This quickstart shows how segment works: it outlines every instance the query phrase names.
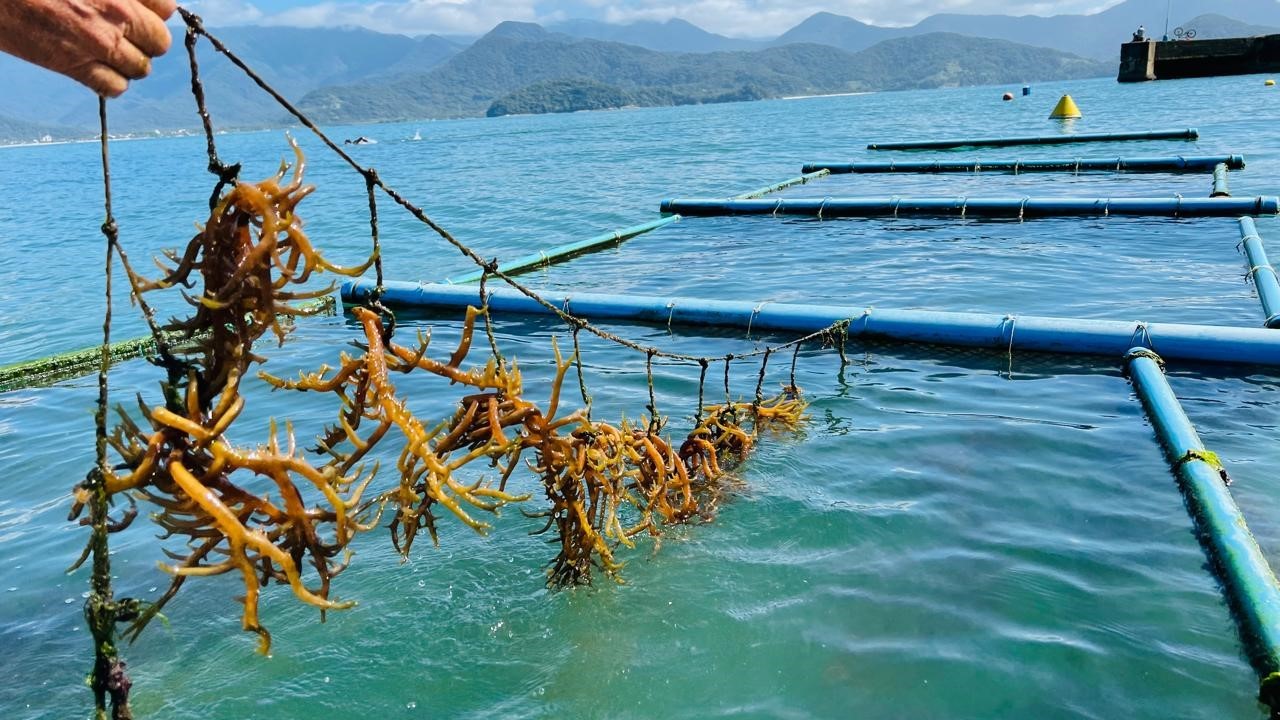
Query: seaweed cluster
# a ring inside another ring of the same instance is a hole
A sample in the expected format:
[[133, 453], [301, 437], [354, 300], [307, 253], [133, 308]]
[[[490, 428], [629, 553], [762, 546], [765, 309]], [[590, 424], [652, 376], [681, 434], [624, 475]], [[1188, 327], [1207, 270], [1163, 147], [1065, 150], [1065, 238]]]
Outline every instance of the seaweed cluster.
[[[179, 287], [195, 312], [163, 328], [179, 342], [160, 342], [159, 362], [167, 371], [162, 404], [150, 407], [138, 396], [139, 421], [123, 409], [108, 442], [120, 458], [102, 482], [108, 494], [149, 501], [164, 537], [182, 539], [181, 550], [166, 549], [173, 581], [161, 599], [140, 608], [129, 630], [135, 636], [190, 577], [239, 573], [244, 585], [242, 624], [268, 652], [271, 636], [259, 621], [258, 604], [263, 584], [286, 583], [299, 599], [324, 611], [354, 604], [331, 596], [332, 580], [348, 566], [352, 538], [379, 525], [386, 514], [393, 546], [406, 557], [422, 530], [438, 543], [437, 522], [444, 513], [483, 534], [491, 525], [480, 516], [532, 498], [506, 489], [517, 467], [527, 466], [537, 478], [549, 506], [526, 515], [544, 517], [560, 548], [548, 567], [548, 585], [556, 587], [590, 583], [595, 569], [620, 580], [616, 546], [633, 546], [636, 535], [660, 536], [663, 526], [709, 517], [761, 428], [796, 426], [806, 408], [798, 390], [788, 385], [777, 398], [712, 406], [678, 447], [661, 435], [662, 420], [651, 405], [645, 424], [594, 422], [586, 409], [564, 410], [560, 391], [578, 353], [565, 359], [553, 342], [556, 367], [549, 397], [542, 405], [525, 397], [519, 367], [498, 354], [486, 307], [468, 308], [459, 345], [443, 360], [429, 356], [430, 336], [420, 334], [412, 347], [393, 341], [394, 319], [378, 304], [353, 309], [364, 335], [357, 354], [342, 353], [338, 368], [324, 367], [291, 380], [258, 373], [272, 388], [336, 394], [339, 414], [310, 453], [300, 452], [288, 422], [282, 430], [272, 420], [265, 443], [251, 449], [233, 444], [226, 435], [245, 407], [241, 383], [263, 359], [254, 347], [268, 332], [282, 344], [290, 328], [283, 320], [300, 312], [288, 303], [328, 293], [297, 288], [319, 272], [360, 275], [376, 260], [377, 252], [359, 267], [339, 267], [322, 258], [304, 233], [295, 208], [314, 188], [303, 184], [304, 157], [294, 144], [295, 162], [261, 183], [236, 182], [216, 203], [209, 221], [154, 281], [129, 272], [136, 295]], [[441, 422], [425, 422], [412, 412], [392, 381], [393, 373], [427, 373], [464, 388], [455, 412]], [[376, 491], [368, 490], [379, 469], [370, 454], [390, 437], [399, 442], [395, 479]], [[482, 362], [467, 364], [478, 319], [484, 321], [491, 348]], [[472, 463], [494, 470], [473, 481]], [[80, 486], [75, 513], [88, 500], [89, 490]]]

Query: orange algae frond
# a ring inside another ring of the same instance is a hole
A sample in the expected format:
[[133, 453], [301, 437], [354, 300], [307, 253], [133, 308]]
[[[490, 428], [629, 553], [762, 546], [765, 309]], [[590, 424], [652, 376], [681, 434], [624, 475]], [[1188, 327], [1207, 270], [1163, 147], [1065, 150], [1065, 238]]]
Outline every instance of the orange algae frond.
[[[165, 327], [186, 339], [180, 352], [162, 351], [164, 403], [150, 407], [139, 397], [140, 421], [119, 409], [120, 422], [107, 440], [122, 460], [104, 480], [108, 492], [147, 500], [158, 509], [152, 515], [165, 537], [183, 540], [181, 550], [166, 549], [173, 581], [160, 599], [141, 611], [129, 631], [136, 636], [190, 577], [237, 573], [244, 584], [242, 626], [259, 635], [262, 653], [270, 649], [270, 635], [259, 620], [260, 591], [270, 581], [287, 584], [299, 600], [325, 611], [354, 605], [331, 595], [332, 581], [348, 566], [352, 539], [376, 527], [386, 514], [393, 547], [407, 557], [422, 530], [437, 544], [439, 520], [447, 515], [482, 534], [503, 507], [528, 503], [532, 496], [505, 489], [517, 469], [524, 465], [536, 476], [548, 505], [525, 515], [547, 519], [540, 533], [554, 530], [558, 551], [547, 567], [550, 588], [590, 583], [596, 571], [621, 582], [617, 546], [634, 547], [636, 536], [660, 537], [665, 526], [711, 518], [726, 489], [739, 482], [729, 473], [746, 458], [762, 428], [796, 429], [807, 406], [794, 386], [769, 400], [713, 406], [678, 445], [658, 431], [660, 423], [594, 422], [584, 410], [565, 411], [561, 390], [578, 354], [565, 358], [552, 341], [555, 363], [550, 395], [543, 404], [525, 397], [519, 367], [498, 355], [486, 307], [468, 307], [458, 345], [442, 360], [429, 355], [430, 335], [420, 335], [411, 346], [395, 342], [384, 309], [353, 308], [364, 339], [355, 355], [342, 353], [336, 368], [324, 367], [288, 380], [257, 372], [272, 388], [335, 394], [338, 414], [310, 455], [298, 452], [291, 425], [271, 423], [265, 442], [254, 448], [236, 447], [226, 435], [245, 409], [241, 381], [263, 360], [253, 346], [267, 333], [283, 343], [290, 327], [280, 319], [298, 313], [287, 303], [328, 293], [297, 288], [318, 273], [358, 275], [371, 266], [341, 267], [324, 260], [303, 231], [296, 207], [313, 189], [302, 182], [304, 159], [295, 143], [295, 163], [259, 184], [237, 183], [220, 199], [207, 222], [157, 281], [130, 276], [140, 293], [181, 287], [194, 313]], [[425, 422], [412, 412], [393, 382], [394, 374], [425, 373], [462, 387], [456, 408], [444, 421]], [[383, 488], [369, 490], [378, 473], [377, 447], [395, 437], [395, 473]], [[483, 319], [491, 348], [480, 363], [469, 363], [477, 321]], [[477, 462], [493, 470], [490, 479], [469, 480], [468, 467]]]

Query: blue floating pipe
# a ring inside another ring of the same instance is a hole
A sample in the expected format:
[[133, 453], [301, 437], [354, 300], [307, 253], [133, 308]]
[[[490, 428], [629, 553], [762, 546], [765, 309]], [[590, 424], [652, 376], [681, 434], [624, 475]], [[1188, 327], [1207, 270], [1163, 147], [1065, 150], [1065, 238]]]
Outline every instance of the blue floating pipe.
[[801, 176], [782, 181], [769, 186], [735, 195], [732, 199], [748, 199], [757, 198], [798, 185], [802, 185], [829, 175], [830, 171], [823, 168], [818, 168], [811, 170], [803, 170]]
[[[518, 258], [512, 261], [500, 264], [498, 269], [508, 275], [516, 275], [541, 267], [559, 263], [584, 254], [614, 246], [626, 240], [679, 221], [680, 215], [670, 215], [653, 221], [628, 227], [580, 241], [557, 246]], [[461, 284], [479, 282], [483, 274], [482, 270], [445, 279], [448, 284]]]
[[1280, 199], [1272, 195], [1249, 198], [1098, 198], [1044, 197], [1002, 198], [997, 197], [917, 198], [896, 197], [808, 198], [729, 200], [706, 198], [670, 199], [661, 201], [660, 210], [665, 213], [678, 213], [689, 216], [753, 215], [799, 215], [823, 218], [892, 216], [897, 217], [997, 217], [1020, 218], [1110, 215], [1188, 217], [1276, 214], [1280, 207]]
[[1210, 197], [1230, 197], [1228, 185], [1228, 166], [1224, 163], [1220, 163], [1214, 167], [1212, 189]]
[[[946, 345], [1118, 357], [1135, 344], [1149, 344], [1170, 358], [1219, 363], [1242, 363], [1280, 367], [1280, 334], [1265, 329], [968, 313], [881, 309], [865, 310], [859, 307], [769, 303], [589, 293], [545, 294], [550, 303], [592, 320], [629, 321], [810, 333], [847, 319], [849, 335]], [[391, 306], [457, 310], [478, 301], [474, 288], [406, 282], [387, 282], [381, 300]], [[496, 313], [551, 315], [551, 310], [511, 288], [490, 288], [489, 304]], [[362, 303], [376, 287], [372, 281], [362, 279], [343, 283], [342, 298], [348, 304]]]
[[1241, 236], [1241, 241], [1250, 265], [1249, 274], [1253, 281], [1265, 315], [1264, 326], [1268, 328], [1280, 328], [1280, 286], [1275, 269], [1270, 263], [1253, 219], [1248, 217], [1241, 217], [1239, 221]]
[[1198, 131], [1192, 128], [1173, 130], [1102, 133], [1082, 133], [1078, 134], [1022, 137], [1004, 137], [926, 140], [874, 143], [867, 145], [868, 150], [895, 150], [944, 149], [964, 147], [1029, 145], [1049, 145], [1091, 142], [1177, 139], [1194, 140], [1198, 138]]
[[1073, 172], [1094, 171], [1172, 173], [1213, 171], [1218, 165], [1224, 164], [1230, 169], [1242, 169], [1245, 165], [1244, 156], [1236, 154], [1224, 156], [1189, 156], [1110, 158], [1073, 158], [1016, 160], [953, 160], [882, 162], [817, 162], [804, 165], [801, 172], [808, 173], [826, 170], [833, 174], [986, 172], [1011, 172], [1015, 174], [1035, 172]]
[[1236, 610], [1242, 636], [1261, 677], [1260, 698], [1274, 710], [1280, 711], [1280, 593], [1275, 576], [1246, 525], [1245, 519], [1225, 484], [1225, 472], [1215, 455], [1207, 451], [1171, 389], [1160, 366], [1159, 357], [1144, 349], [1135, 349], [1126, 356], [1130, 377], [1162, 445], [1173, 464], [1188, 509], [1197, 524], [1207, 554], [1221, 577], [1228, 600]]

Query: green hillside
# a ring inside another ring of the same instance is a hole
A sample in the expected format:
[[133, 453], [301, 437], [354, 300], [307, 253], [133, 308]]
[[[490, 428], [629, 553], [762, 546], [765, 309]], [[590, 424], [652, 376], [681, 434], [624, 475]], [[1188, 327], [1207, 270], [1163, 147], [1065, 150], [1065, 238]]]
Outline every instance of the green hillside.
[[[619, 43], [573, 38], [544, 31], [534, 24], [504, 23], [432, 72], [406, 75], [389, 81], [365, 82], [322, 88], [306, 95], [300, 103], [313, 116], [328, 122], [354, 122], [483, 115], [497, 99], [516, 93], [523, 109], [543, 103], [549, 108], [574, 106], [546, 95], [540, 102], [534, 93], [568, 93], [574, 86], [552, 81], [590, 81], [633, 95], [610, 97], [602, 88], [579, 86], [588, 104], [671, 104], [706, 101], [748, 90], [752, 96], [765, 97], [924, 87], [936, 87], [1101, 76], [1115, 72], [1113, 66], [1060, 52], [1007, 42], [940, 33], [886, 41], [855, 54], [824, 45], [796, 44], [752, 52], [662, 53]], [[525, 89], [542, 84], [537, 92]]]

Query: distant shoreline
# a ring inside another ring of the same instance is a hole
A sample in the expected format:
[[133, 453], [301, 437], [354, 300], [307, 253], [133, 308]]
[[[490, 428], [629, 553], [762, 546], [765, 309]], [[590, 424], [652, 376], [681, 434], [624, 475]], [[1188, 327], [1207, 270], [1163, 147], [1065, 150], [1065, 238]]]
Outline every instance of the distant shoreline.
[[877, 91], [861, 91], [857, 92], [835, 93], [789, 96], [776, 98], [780, 100], [794, 100], [820, 98], [856, 96], [863, 95], [872, 94]]

